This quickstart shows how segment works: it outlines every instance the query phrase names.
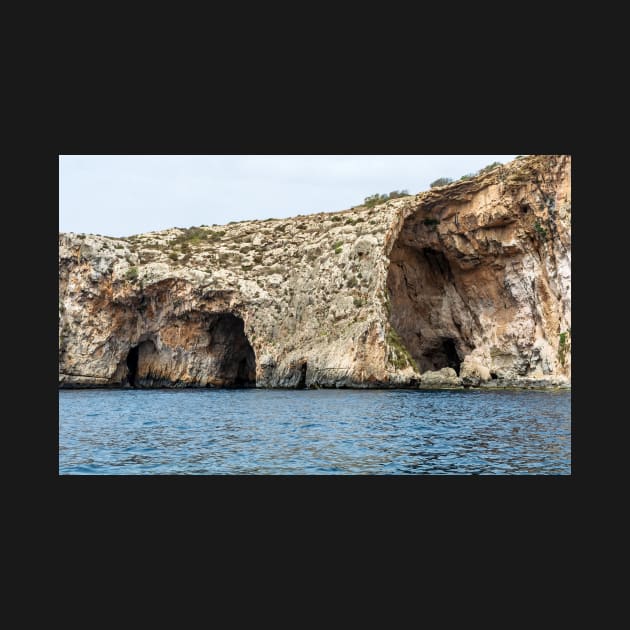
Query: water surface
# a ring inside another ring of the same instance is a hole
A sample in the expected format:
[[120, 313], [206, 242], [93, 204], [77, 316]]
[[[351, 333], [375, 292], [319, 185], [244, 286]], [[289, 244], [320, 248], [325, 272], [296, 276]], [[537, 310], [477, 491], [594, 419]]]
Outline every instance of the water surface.
[[439, 391], [375, 390], [63, 390], [59, 391], [59, 474], [571, 474], [571, 444], [570, 392], [488, 390]]

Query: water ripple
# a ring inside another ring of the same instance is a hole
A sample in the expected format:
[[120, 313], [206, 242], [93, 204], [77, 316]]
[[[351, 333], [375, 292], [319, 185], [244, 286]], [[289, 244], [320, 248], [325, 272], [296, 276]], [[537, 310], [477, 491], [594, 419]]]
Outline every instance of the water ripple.
[[306, 391], [254, 390], [63, 390], [59, 392], [59, 474], [303, 474], [324, 475], [347, 474], [571, 474], [571, 445], [570, 392], [502, 391], [304, 390]]

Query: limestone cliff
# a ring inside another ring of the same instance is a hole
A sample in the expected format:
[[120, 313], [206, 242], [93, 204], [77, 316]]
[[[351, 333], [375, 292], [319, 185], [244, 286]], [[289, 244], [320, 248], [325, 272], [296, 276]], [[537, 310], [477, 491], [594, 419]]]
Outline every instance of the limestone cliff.
[[343, 212], [185, 229], [178, 228], [126, 238], [71, 234], [59, 235], [59, 383], [61, 387], [110, 386], [162, 387], [211, 386], [318, 387], [564, 386], [570, 382], [571, 358], [571, 161], [569, 156], [526, 156], [476, 177], [370, 208], [361, 206]]

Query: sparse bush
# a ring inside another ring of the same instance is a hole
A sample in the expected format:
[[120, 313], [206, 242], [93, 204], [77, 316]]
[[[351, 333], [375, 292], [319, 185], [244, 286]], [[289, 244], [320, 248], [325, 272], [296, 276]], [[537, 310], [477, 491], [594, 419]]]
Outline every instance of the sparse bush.
[[454, 181], [450, 178], [446, 177], [441, 177], [432, 182], [430, 185], [431, 188], [439, 187], [447, 185], [453, 182]]
[[354, 306], [357, 308], [359, 308], [363, 306], [363, 300], [360, 298], [355, 297], [353, 300]]
[[388, 195], [384, 194], [376, 194], [369, 196], [364, 199], [364, 205], [369, 208], [373, 207], [377, 205], [385, 202], [389, 200], [398, 198], [406, 196], [409, 196], [409, 192], [405, 189], [399, 191], [395, 190], [389, 193]]
[[500, 162], [496, 161], [479, 170], [478, 173], [480, 175], [489, 172], [495, 168], [502, 165], [502, 163]]
[[467, 174], [466, 174], [461, 177], [460, 176], [460, 181], [464, 181], [472, 179], [476, 176], [476, 173], [469, 173]]
[[410, 354], [396, 330], [390, 327], [386, 335], [387, 342], [390, 348], [390, 352], [388, 355], [388, 359], [391, 364], [398, 369], [402, 369], [410, 365], [415, 371], [419, 371], [416, 362]]
[[542, 226], [538, 220], [535, 221], [534, 228], [536, 232], [536, 233], [542, 240], [546, 240], [548, 234], [546, 229]]
[[170, 252], [168, 256], [171, 260], [176, 261], [178, 260], [178, 254], [175, 252]]
[[341, 217], [337, 216], [333, 216], [331, 219], [331, 221], [336, 222], [340, 222], [342, 220]]
[[562, 332], [559, 337], [558, 358], [559, 361], [564, 368], [566, 360], [566, 355], [570, 352], [571, 346], [571, 329], [569, 328], [567, 332]]
[[348, 288], [354, 288], [356, 285], [357, 287], [357, 279], [354, 277], [356, 276], [352, 276], [347, 280], [347, 284], [346, 282]]
[[379, 194], [375, 194], [370, 196], [369, 196], [364, 199], [364, 205], [368, 207], [373, 207], [388, 200], [388, 196]]
[[400, 198], [405, 196], [409, 196], [409, 191], [405, 189], [400, 191], [396, 190], [395, 190], [389, 193], [389, 199], [393, 199]]
[[128, 269], [125, 275], [125, 277], [128, 281], [133, 282], [137, 279], [139, 274], [137, 266], [133, 266]]

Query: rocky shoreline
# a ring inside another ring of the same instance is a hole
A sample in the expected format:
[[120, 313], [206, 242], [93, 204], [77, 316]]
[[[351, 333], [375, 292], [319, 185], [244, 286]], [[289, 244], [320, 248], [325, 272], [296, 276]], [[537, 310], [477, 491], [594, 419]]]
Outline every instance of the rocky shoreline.
[[571, 156], [528, 156], [439, 188], [372, 206], [361, 205], [342, 212], [168, 230], [123, 238], [81, 234], [59, 234], [59, 388], [106, 387], [412, 388], [416, 389], [471, 388], [570, 389], [571, 365]]

